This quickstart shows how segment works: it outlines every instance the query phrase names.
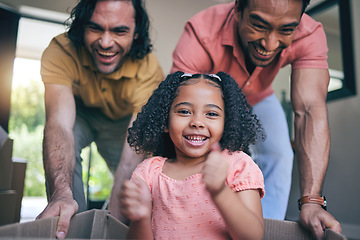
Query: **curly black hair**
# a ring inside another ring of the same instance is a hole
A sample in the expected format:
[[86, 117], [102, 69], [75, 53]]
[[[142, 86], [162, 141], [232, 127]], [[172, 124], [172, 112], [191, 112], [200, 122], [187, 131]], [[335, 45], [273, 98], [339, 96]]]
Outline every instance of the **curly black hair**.
[[[237, 11], [242, 13], [243, 11], [247, 6], [249, 2], [249, 0], [236, 0], [236, 9]], [[310, 0], [302, 0], [302, 13], [301, 11], [302, 15], [305, 11], [310, 2]]]
[[160, 83], [159, 87], [153, 92], [146, 105], [143, 106], [141, 111], [134, 122], [132, 127], [128, 129], [128, 143], [138, 153], [143, 153], [170, 158], [175, 157], [175, 149], [168, 133], [164, 132], [168, 125], [169, 112], [173, 101], [178, 93], [178, 87], [186, 84], [192, 79], [206, 78], [213, 81], [211, 84], [215, 83], [221, 87], [225, 108], [225, 122], [223, 135], [220, 141], [221, 148], [229, 150], [230, 152], [241, 151], [249, 152], [249, 144], [254, 144], [257, 140], [265, 138], [265, 134], [256, 115], [253, 113], [252, 108], [247, 102], [237, 83], [227, 74], [223, 72], [216, 73], [222, 81], [217, 81], [207, 75], [199, 74], [195, 74], [190, 77], [181, 77], [184, 73], [179, 71], [168, 75], [166, 79]]
[[[149, 29], [150, 23], [144, 4], [142, 0], [118, 0], [121, 1], [132, 1], [133, 6], [135, 10], [135, 32], [138, 36], [133, 42], [132, 46], [130, 50], [130, 56], [134, 59], [141, 59], [145, 56], [150, 52], [151, 52], [152, 46], [149, 35]], [[91, 18], [94, 11], [96, 5], [98, 1], [105, 1], [103, 0], [80, 0], [76, 6], [72, 9], [71, 14], [69, 18], [65, 23], [68, 27], [67, 35], [74, 45], [74, 46], [79, 47], [84, 44], [84, 38], [85, 28]]]

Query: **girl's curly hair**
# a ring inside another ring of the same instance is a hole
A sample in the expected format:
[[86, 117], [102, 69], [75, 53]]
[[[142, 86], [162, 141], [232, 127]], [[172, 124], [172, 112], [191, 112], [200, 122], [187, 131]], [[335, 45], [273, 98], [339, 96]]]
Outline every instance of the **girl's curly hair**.
[[179, 71], [167, 76], [165, 80], [161, 82], [159, 86], [153, 93], [138, 115], [132, 126], [128, 131], [129, 134], [128, 139], [129, 145], [138, 153], [152, 154], [155, 156], [161, 156], [169, 158], [175, 157], [175, 149], [168, 133], [163, 132], [168, 125], [168, 119], [171, 105], [177, 95], [178, 87], [185, 84], [191, 79], [205, 78], [210, 79], [222, 88], [222, 91], [225, 109], [225, 122], [223, 134], [220, 143], [222, 149], [226, 149], [231, 152], [238, 151], [242, 151], [249, 152], [249, 144], [254, 144], [257, 140], [265, 138], [265, 134], [256, 115], [253, 113], [252, 108], [247, 102], [237, 83], [228, 74], [221, 72], [216, 74], [221, 78], [221, 82], [215, 80], [206, 75], [196, 74], [189, 78], [182, 77], [183, 73]]

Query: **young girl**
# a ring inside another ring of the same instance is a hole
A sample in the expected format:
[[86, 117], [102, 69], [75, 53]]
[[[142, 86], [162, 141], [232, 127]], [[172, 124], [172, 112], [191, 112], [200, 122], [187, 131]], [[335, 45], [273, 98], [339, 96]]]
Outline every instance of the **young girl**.
[[145, 160], [137, 166], [131, 179], [123, 184], [120, 196], [121, 212], [131, 221], [127, 238], [136, 239], [262, 239], [264, 232], [264, 226], [260, 199], [264, 196], [264, 185], [261, 171], [248, 155], [243, 152], [248, 150], [248, 146], [264, 135], [257, 119], [237, 84], [229, 75], [221, 72], [217, 75], [187, 74], [177, 72], [170, 75], [160, 84], [141, 111], [129, 132], [128, 143], [138, 152], [153, 154], [154, 157]]

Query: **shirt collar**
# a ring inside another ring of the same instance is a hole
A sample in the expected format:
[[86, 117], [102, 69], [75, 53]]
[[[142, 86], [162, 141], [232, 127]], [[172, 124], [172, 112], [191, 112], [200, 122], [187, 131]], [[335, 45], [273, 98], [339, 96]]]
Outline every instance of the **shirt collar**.
[[221, 41], [223, 45], [236, 46], [237, 32], [237, 22], [235, 16], [234, 7], [230, 12], [225, 24], [221, 32], [222, 37], [222, 41]]
[[240, 64], [245, 69], [246, 69], [245, 65], [245, 61], [243, 51], [240, 45], [240, 41], [238, 35], [238, 25], [237, 20], [235, 16], [235, 9], [233, 8], [230, 12], [228, 16], [225, 24], [221, 32], [221, 37], [222, 37], [221, 41], [222, 45], [232, 47], [232, 50], [234, 55], [237, 59]]
[[309, 35], [314, 32], [316, 28], [318, 28], [321, 24], [318, 22], [317, 22], [308, 15], [305, 13], [304, 13], [301, 18], [299, 25], [297, 27], [293, 41], [297, 40]]

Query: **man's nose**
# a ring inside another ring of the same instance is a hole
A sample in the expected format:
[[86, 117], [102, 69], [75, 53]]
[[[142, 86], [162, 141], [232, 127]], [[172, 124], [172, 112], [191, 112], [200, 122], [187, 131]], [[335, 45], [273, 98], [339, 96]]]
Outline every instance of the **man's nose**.
[[275, 32], [271, 32], [267, 34], [266, 35], [265, 37], [261, 39], [261, 44], [264, 49], [269, 52], [275, 51], [279, 46], [279, 40], [277, 34]]
[[111, 34], [108, 32], [104, 32], [101, 36], [101, 38], [99, 40], [99, 44], [103, 49], [107, 49], [111, 47], [112, 47], [113, 43], [113, 39]]

